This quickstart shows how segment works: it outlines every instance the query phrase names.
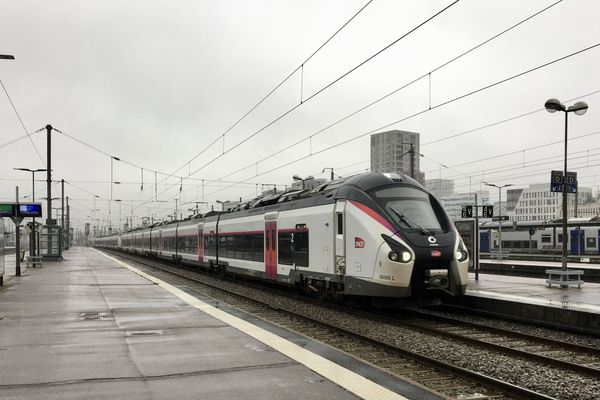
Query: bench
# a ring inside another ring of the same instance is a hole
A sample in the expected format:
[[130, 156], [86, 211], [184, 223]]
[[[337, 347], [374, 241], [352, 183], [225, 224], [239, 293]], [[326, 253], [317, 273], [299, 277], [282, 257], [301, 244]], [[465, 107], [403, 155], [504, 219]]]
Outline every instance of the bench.
[[37, 266], [41, 267], [42, 265], [42, 256], [27, 256], [27, 261], [26, 259], [28, 269], [31, 263], [33, 268]]
[[548, 277], [546, 280], [549, 288], [553, 284], [560, 285], [561, 288], [566, 288], [570, 285], [577, 285], [579, 289], [584, 282], [582, 278], [584, 271], [582, 270], [559, 270], [556, 269], [552, 270], [545, 270]]
[[491, 250], [490, 253], [490, 257], [493, 261], [493, 259], [501, 260], [505, 259], [509, 259], [510, 255], [509, 251], [503, 250], [505, 251], [500, 252], [497, 250]]

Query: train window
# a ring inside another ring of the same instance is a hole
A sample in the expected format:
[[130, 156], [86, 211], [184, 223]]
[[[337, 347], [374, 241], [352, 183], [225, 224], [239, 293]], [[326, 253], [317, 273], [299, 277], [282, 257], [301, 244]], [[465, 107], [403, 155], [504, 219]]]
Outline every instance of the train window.
[[551, 243], [551, 235], [549, 234], [543, 234], [541, 237], [541, 242], [544, 243]]
[[[440, 220], [440, 211], [436, 211], [437, 204], [433, 204], [428, 193], [414, 188], [401, 186], [396, 186], [378, 190], [374, 192], [374, 197], [378, 204], [399, 224], [406, 227], [414, 228], [414, 224], [429, 230], [446, 230], [450, 228], [443, 229]], [[413, 222], [411, 224], [407, 219]]]
[[278, 254], [279, 264], [292, 265], [293, 261], [292, 260], [292, 249], [293, 243], [292, 241], [293, 233], [289, 232], [280, 232], [278, 238]]
[[596, 238], [592, 237], [588, 237], [587, 239], [586, 237], [586, 247], [591, 248], [596, 248], [597, 244], [597, 242]]
[[243, 235], [235, 235], [234, 238], [234, 245], [235, 251], [234, 258], [239, 259], [243, 259], [244, 257], [244, 246]]
[[204, 247], [205, 255], [208, 256], [214, 256], [216, 255], [215, 236], [210, 234], [208, 234], [204, 236]]
[[264, 234], [260, 233], [262, 234], [256, 234], [252, 235], [253, 246], [254, 250], [254, 261], [257, 261], [264, 262]]
[[235, 245], [234, 241], [234, 237], [230, 235], [229, 235], [225, 237], [226, 245], [226, 250], [224, 254], [224, 256], [229, 258], [233, 258], [235, 250], [234, 249]]
[[338, 213], [337, 216], [337, 233], [339, 234], [343, 234], [343, 215], [342, 213]]
[[562, 235], [560, 232], [557, 236], [557, 241], [558, 243], [562, 243]]
[[253, 260], [254, 256], [254, 250], [252, 238], [252, 235], [244, 235], [242, 236], [243, 240], [243, 259], [248, 260]]
[[308, 267], [309, 242], [308, 239], [308, 232], [296, 232], [294, 238], [294, 261], [297, 266]]
[[279, 232], [278, 251], [279, 263], [282, 264], [289, 265], [296, 264], [296, 266], [304, 267], [308, 267], [308, 232]]

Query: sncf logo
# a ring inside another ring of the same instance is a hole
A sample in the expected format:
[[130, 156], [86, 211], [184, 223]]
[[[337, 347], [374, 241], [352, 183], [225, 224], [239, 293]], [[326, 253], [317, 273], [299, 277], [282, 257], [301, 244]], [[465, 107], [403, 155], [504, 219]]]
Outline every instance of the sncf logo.
[[441, 257], [442, 253], [440, 250], [431, 250], [431, 256], [434, 257]]
[[364, 248], [365, 246], [365, 242], [362, 238], [358, 237], [355, 237], [354, 242], [355, 249], [356, 248]]

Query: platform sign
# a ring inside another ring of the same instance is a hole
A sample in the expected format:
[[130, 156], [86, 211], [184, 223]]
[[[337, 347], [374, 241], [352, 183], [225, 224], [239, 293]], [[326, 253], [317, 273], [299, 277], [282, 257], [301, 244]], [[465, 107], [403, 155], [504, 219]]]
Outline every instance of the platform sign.
[[562, 189], [563, 183], [563, 175], [562, 171], [552, 170], [551, 173], [551, 192], [562, 192], [563, 188]]
[[472, 218], [473, 216], [473, 206], [471, 205], [463, 205], [461, 211], [461, 218]]
[[42, 217], [42, 207], [41, 203], [18, 203], [17, 206], [17, 215], [24, 218], [29, 217], [33, 217], [35, 218]]
[[482, 218], [493, 218], [493, 207], [492, 205], [488, 205], [486, 206], [482, 206]]
[[567, 193], [576, 193], [577, 191], [577, 173], [568, 171], [567, 174], [567, 180], [566, 178], [567, 184]]
[[15, 204], [13, 203], [0, 203], [0, 217], [13, 217], [15, 214]]
[[553, 170], [551, 173], [551, 192], [563, 192], [563, 182], [566, 181], [567, 187], [567, 193], [577, 193], [577, 173], [575, 172], [567, 171], [566, 178], [567, 179], [563, 179], [563, 175], [562, 171]]

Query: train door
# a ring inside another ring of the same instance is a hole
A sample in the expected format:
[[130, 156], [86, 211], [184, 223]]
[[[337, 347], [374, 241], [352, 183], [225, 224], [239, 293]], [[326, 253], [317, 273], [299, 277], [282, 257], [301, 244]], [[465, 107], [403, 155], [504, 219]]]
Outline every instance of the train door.
[[144, 254], [144, 244], [145, 236], [143, 232], [141, 235], [141, 254]]
[[204, 261], [204, 242], [203, 227], [203, 223], [199, 223], [201, 224], [198, 224], [198, 250], [198, 261], [202, 264]]
[[570, 254], [575, 255], [581, 255], [585, 254], [585, 231], [580, 229], [575, 229], [570, 231]]
[[269, 222], [265, 222], [265, 274], [267, 279], [273, 279], [273, 280], [277, 278], [277, 221], [271, 221]]
[[339, 275], [344, 275], [345, 273], [346, 260], [345, 253], [345, 234], [344, 211], [346, 202], [337, 202], [335, 206], [335, 273]]
[[481, 231], [480, 234], [480, 252], [489, 252], [490, 250], [490, 232], [488, 231]]
[[578, 253], [578, 234], [577, 230], [571, 230], [570, 233], [570, 254], [573, 255], [577, 255]]
[[600, 254], [600, 228], [597, 233], [597, 241], [596, 243], [598, 251], [598, 254]]

